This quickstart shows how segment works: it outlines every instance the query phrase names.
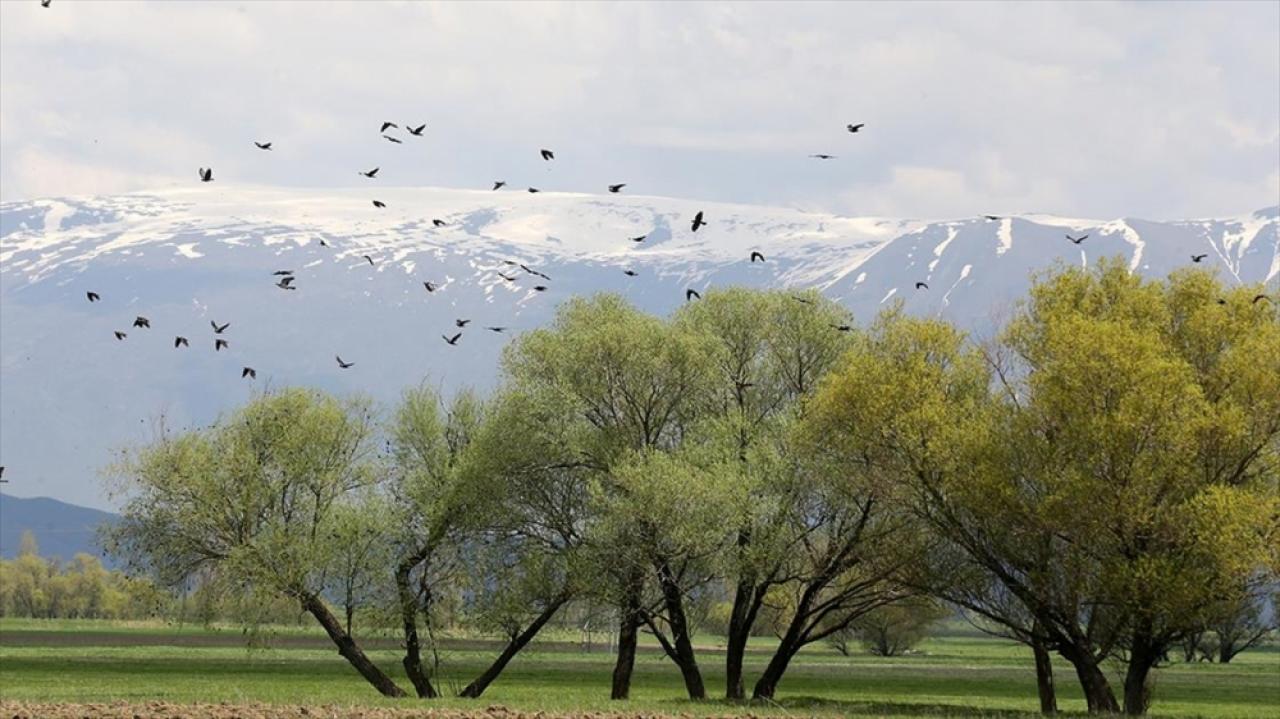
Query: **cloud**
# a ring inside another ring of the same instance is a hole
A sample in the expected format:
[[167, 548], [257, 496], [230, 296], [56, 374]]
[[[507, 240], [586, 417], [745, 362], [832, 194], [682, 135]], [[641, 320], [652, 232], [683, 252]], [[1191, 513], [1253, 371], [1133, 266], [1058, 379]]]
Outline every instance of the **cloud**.
[[[1202, 216], [1247, 211], [1275, 202], [1273, 177], [1280, 163], [1280, 6], [1270, 3], [1144, 5], [1127, 3], [691, 4], [652, 3], [329, 3], [304, 11], [293, 2], [112, 3], [0, 3], [0, 197], [6, 200], [60, 192], [58, 182], [110, 193], [189, 176], [196, 166], [214, 164], [223, 182], [331, 187], [351, 185], [356, 168], [379, 163], [394, 184], [484, 186], [496, 178], [551, 189], [598, 191], [605, 183], [627, 181], [636, 192], [859, 213], [871, 206], [910, 216], [972, 215], [997, 207], [1029, 208], [1078, 216]], [[396, 147], [376, 136], [382, 120], [427, 122], [427, 136]], [[277, 143], [269, 158], [253, 151], [254, 139]], [[806, 159], [814, 151], [839, 155], [839, 161], [818, 164]], [[535, 153], [542, 146], [558, 150], [550, 169]], [[864, 134], [843, 133], [845, 122], [867, 122]], [[58, 173], [35, 166], [52, 158]]]

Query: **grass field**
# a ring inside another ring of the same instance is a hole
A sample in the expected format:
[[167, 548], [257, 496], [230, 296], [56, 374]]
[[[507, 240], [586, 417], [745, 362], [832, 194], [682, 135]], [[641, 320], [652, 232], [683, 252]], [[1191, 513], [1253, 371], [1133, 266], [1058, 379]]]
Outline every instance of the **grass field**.
[[[602, 649], [586, 654], [565, 635], [538, 642], [517, 659], [479, 702], [455, 699], [434, 700], [428, 706], [459, 709], [502, 705], [516, 710], [661, 712], [700, 716], [742, 714], [761, 716], [982, 716], [1035, 711], [1037, 704], [1029, 649], [988, 637], [955, 635], [932, 639], [920, 647], [920, 654], [890, 660], [861, 655], [846, 658], [823, 646], [802, 653], [781, 684], [776, 705], [740, 707], [717, 701], [696, 704], [684, 700], [679, 672], [651, 645], [637, 659], [632, 701], [621, 704], [607, 700], [612, 657]], [[239, 630], [70, 621], [0, 620], [0, 700], [58, 702], [150, 701], [193, 702], [241, 702], [382, 707], [426, 704], [382, 699], [313, 631], [287, 628], [248, 649]], [[1175, 664], [1158, 671], [1153, 716], [1272, 717], [1280, 715], [1280, 647], [1244, 652], [1229, 665]], [[442, 655], [441, 688], [455, 690], [467, 682], [495, 653], [485, 642], [472, 639], [450, 642]], [[703, 637], [700, 660], [711, 693], [722, 693], [723, 659], [716, 637]], [[1079, 712], [1085, 708], [1068, 665], [1055, 665], [1061, 709]], [[370, 654], [402, 681], [393, 640], [389, 638]], [[750, 648], [748, 677], [753, 679], [767, 660], [771, 642], [759, 641]]]

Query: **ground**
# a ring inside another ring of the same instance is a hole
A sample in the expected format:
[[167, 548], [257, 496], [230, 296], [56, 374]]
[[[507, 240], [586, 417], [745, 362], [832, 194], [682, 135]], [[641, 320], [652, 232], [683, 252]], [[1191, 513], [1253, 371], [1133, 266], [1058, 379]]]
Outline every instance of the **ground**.
[[[258, 717], [297, 716], [303, 704], [311, 716], [355, 716], [516, 717], [522, 712], [573, 715], [601, 712], [630, 716], [994, 716], [1035, 712], [1037, 704], [1030, 651], [1018, 644], [961, 632], [929, 640], [912, 656], [884, 660], [861, 653], [846, 658], [826, 647], [813, 647], [798, 658], [780, 686], [776, 704], [739, 706], [713, 701], [695, 704], [684, 700], [679, 672], [652, 646], [646, 645], [637, 661], [632, 701], [620, 703], [607, 700], [612, 659], [603, 645], [585, 653], [572, 634], [551, 635], [522, 654], [480, 700], [389, 700], [379, 697], [323, 640], [309, 629], [278, 629], [248, 642], [240, 629], [80, 621], [0, 620], [0, 716], [153, 716]], [[1275, 717], [1280, 706], [1280, 646], [1245, 652], [1229, 665], [1175, 663], [1157, 673], [1154, 717]], [[490, 641], [473, 638], [447, 641], [439, 684], [448, 693], [461, 688], [495, 653]], [[715, 637], [702, 637], [699, 656], [710, 694], [723, 692], [722, 646]], [[1061, 709], [1081, 713], [1085, 708], [1068, 665], [1055, 665]], [[405, 685], [392, 637], [372, 642], [371, 655]], [[747, 675], [754, 678], [767, 660], [771, 642], [762, 639], [751, 646]], [[215, 704], [196, 710], [190, 703]], [[178, 710], [162, 701], [187, 705]]]

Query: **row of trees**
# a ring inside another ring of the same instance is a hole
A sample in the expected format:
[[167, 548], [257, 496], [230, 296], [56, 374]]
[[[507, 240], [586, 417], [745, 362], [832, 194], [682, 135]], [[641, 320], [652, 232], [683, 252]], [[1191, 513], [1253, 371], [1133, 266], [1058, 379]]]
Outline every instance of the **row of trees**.
[[119, 619], [131, 619], [157, 616], [172, 595], [146, 578], [132, 578], [121, 572], [106, 570], [98, 558], [81, 552], [68, 562], [40, 557], [34, 534], [23, 532], [17, 558], [9, 560], [0, 559], [0, 617]]
[[[619, 617], [612, 697], [628, 697], [638, 634], [652, 633], [681, 673], [689, 698], [706, 697], [690, 608], [718, 595], [729, 601], [725, 697], [746, 698], [746, 640], [771, 616], [780, 642], [762, 673], [752, 678], [752, 697], [770, 699], [800, 648], [834, 638], [882, 608], [940, 599], [1034, 649], [1044, 711], [1054, 711], [1051, 653], [1071, 664], [1093, 712], [1144, 713], [1150, 700], [1150, 673], [1179, 643], [1276, 582], [1280, 542], [1280, 319], [1272, 303], [1251, 301], [1257, 288], [1225, 289], [1207, 272], [1181, 272], [1164, 281], [1145, 281], [1111, 261], [1093, 270], [1061, 269], [1041, 278], [998, 338], [978, 344], [945, 322], [888, 311], [866, 330], [854, 329], [846, 310], [816, 294], [720, 290], [660, 320], [609, 294], [566, 302], [551, 326], [522, 335], [504, 354], [502, 387], [488, 400], [464, 391], [446, 402], [425, 387], [412, 389], [384, 422], [369, 403], [294, 388], [265, 395], [207, 429], [162, 435], [155, 443], [127, 453], [116, 469], [129, 503], [112, 539], [116, 552], [170, 582], [208, 571], [240, 590], [289, 597], [321, 624], [346, 659], [385, 696], [406, 692], [369, 658], [331, 607], [383, 602], [394, 608], [403, 645], [403, 669], [419, 697], [437, 696], [424, 648], [444, 596], [457, 596], [469, 621], [508, 637], [502, 651], [460, 694], [476, 698], [555, 615], [576, 600], [608, 603]], [[1119, 698], [1103, 666], [1112, 659], [1125, 667]]]

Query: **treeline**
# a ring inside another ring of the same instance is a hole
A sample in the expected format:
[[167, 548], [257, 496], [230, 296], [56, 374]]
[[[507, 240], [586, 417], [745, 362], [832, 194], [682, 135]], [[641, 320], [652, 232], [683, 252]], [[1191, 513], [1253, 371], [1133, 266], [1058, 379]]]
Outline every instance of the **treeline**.
[[[1092, 712], [1144, 713], [1151, 699], [1151, 672], [1190, 639], [1254, 604], [1275, 584], [1280, 563], [1280, 314], [1256, 287], [1225, 288], [1209, 273], [1182, 270], [1164, 281], [1145, 281], [1114, 260], [1092, 269], [1062, 268], [1041, 277], [996, 337], [979, 343], [947, 323], [888, 310], [866, 329], [817, 292], [710, 291], [667, 319], [646, 315], [612, 294], [567, 301], [551, 326], [521, 335], [503, 355], [503, 385], [488, 399], [465, 391], [446, 401], [425, 387], [415, 388], [384, 418], [367, 401], [290, 388], [265, 394], [209, 428], [167, 435], [124, 456], [116, 467], [129, 501], [111, 540], [116, 553], [170, 583], [203, 571], [234, 590], [288, 598], [319, 622], [352, 666], [385, 696], [406, 692], [366, 656], [340, 614], [344, 607], [386, 606], [402, 639], [404, 670], [418, 697], [438, 695], [428, 642], [445, 613], [508, 638], [500, 653], [460, 694], [477, 698], [542, 628], [579, 602], [612, 607], [618, 647], [611, 696], [628, 697], [638, 634], [652, 633], [679, 670], [690, 698], [708, 696], [693, 635], [699, 608], [720, 597], [727, 602], [726, 698], [772, 698], [798, 650], [919, 602], [944, 603], [1033, 649], [1043, 711], [1055, 711], [1051, 653], [1070, 664]], [[780, 640], [763, 673], [744, 676], [746, 639], [767, 624]], [[1123, 669], [1118, 688], [1105, 669], [1114, 662]]]
[[29, 531], [23, 533], [17, 558], [10, 560], [0, 559], [0, 617], [49, 618], [130, 619], [154, 617], [162, 611], [171, 593], [146, 577], [136, 578], [105, 569], [98, 557], [79, 552], [69, 561], [41, 557], [35, 538]]

